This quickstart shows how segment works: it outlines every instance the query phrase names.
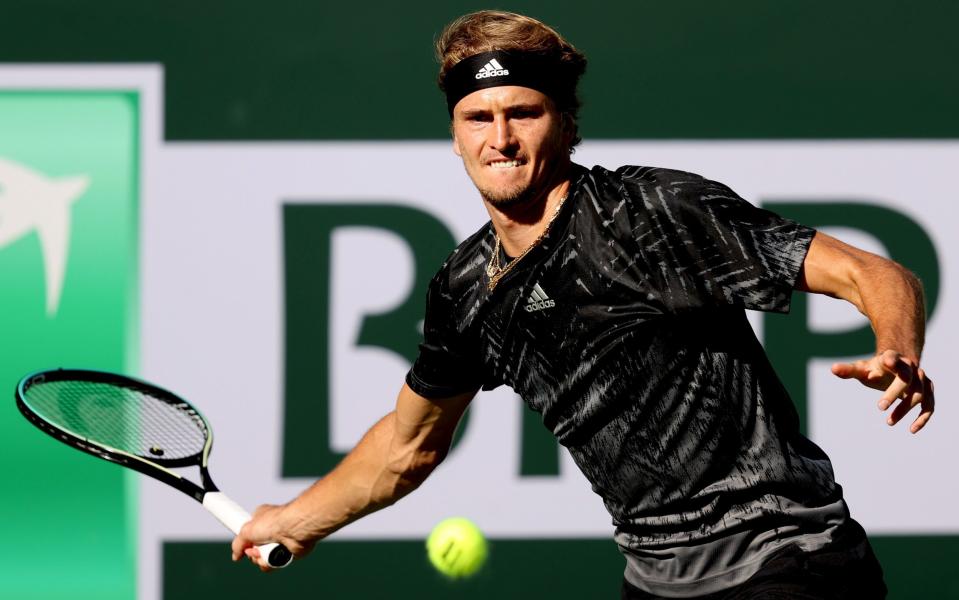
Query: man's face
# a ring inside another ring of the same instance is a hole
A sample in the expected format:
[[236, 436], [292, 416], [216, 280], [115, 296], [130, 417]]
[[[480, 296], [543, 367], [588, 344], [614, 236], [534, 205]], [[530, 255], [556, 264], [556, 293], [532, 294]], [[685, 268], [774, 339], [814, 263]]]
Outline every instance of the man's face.
[[502, 86], [475, 91], [456, 103], [453, 115], [453, 151], [463, 159], [466, 170], [483, 197], [492, 205], [501, 208], [522, 203], [548, 192], [558, 173], [563, 172], [570, 161], [568, 149], [572, 136], [562, 117], [551, 100], [541, 92], [528, 88], [516, 86]]

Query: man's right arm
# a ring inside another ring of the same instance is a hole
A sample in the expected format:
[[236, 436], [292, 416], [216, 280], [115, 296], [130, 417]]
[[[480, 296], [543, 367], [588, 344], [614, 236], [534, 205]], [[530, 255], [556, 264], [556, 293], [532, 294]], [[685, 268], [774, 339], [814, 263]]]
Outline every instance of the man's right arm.
[[282, 543], [298, 557], [308, 553], [318, 541], [344, 526], [366, 515], [391, 505], [418, 487], [447, 455], [458, 423], [474, 395], [474, 391], [439, 400], [432, 400], [421, 396], [404, 384], [398, 396], [395, 410], [376, 423], [337, 467], [286, 505], [278, 506], [264, 505], [257, 509], [251, 521], [244, 526], [233, 542], [233, 560], [239, 560], [245, 553], [264, 570], [268, 568], [254, 546], [271, 541]]

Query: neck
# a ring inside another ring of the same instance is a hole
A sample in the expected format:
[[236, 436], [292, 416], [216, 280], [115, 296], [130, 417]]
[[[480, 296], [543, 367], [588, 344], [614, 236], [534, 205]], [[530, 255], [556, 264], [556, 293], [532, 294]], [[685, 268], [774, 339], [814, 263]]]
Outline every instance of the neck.
[[569, 170], [565, 169], [556, 182], [544, 189], [542, 193], [521, 205], [499, 208], [484, 200], [493, 226], [506, 253], [510, 256], [517, 256], [529, 247], [545, 230], [554, 215], [556, 210], [567, 195], [570, 187]]

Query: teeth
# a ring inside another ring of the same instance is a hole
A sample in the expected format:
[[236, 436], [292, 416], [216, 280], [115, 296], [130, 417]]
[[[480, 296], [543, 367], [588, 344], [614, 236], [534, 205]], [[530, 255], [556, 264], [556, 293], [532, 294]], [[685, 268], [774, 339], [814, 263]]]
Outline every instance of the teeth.
[[519, 160], [510, 160], [508, 161], [502, 161], [492, 162], [491, 166], [495, 168], [500, 168], [517, 167], [521, 164]]

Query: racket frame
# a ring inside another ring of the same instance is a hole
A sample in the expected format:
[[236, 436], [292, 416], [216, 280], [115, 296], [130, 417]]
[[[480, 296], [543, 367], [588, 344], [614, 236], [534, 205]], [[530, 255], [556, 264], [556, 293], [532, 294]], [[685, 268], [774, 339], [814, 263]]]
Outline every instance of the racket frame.
[[[213, 441], [212, 429], [208, 421], [193, 405], [171, 392], [155, 385], [135, 378], [108, 372], [84, 369], [61, 369], [35, 371], [23, 377], [18, 384], [15, 393], [17, 407], [29, 422], [45, 433], [67, 445], [99, 458], [118, 464], [165, 483], [191, 497], [213, 513], [224, 525], [238, 533], [238, 529], [248, 517], [248, 513], [223, 495], [212, 480], [208, 470], [208, 461]], [[114, 385], [141, 391], [174, 406], [184, 406], [190, 417], [202, 425], [205, 435], [204, 447], [199, 453], [177, 458], [146, 458], [91, 440], [48, 421], [32, 410], [26, 400], [28, 389], [34, 385], [58, 381], [81, 381]], [[288, 565], [292, 557], [289, 551], [275, 543], [257, 546], [275, 569]], [[171, 468], [198, 466], [203, 487], [171, 470]], [[213, 501], [204, 502], [204, 498], [211, 493], [217, 494], [208, 499]]]
[[[87, 453], [134, 470], [159, 480], [178, 489], [202, 504], [205, 493], [219, 491], [209, 474], [207, 465], [213, 442], [212, 428], [200, 412], [189, 403], [167, 390], [134, 378], [101, 371], [78, 369], [57, 369], [31, 373], [20, 380], [16, 392], [17, 409], [37, 428], [64, 443]], [[166, 459], [160, 457], [149, 459], [97, 442], [91, 441], [75, 433], [47, 421], [33, 411], [25, 399], [28, 390], [33, 384], [80, 379], [89, 382], [117, 385], [134, 389], [141, 388], [152, 396], [172, 405], [182, 405], [186, 407], [191, 417], [202, 423], [205, 434], [204, 448], [198, 453], [185, 457]], [[169, 469], [199, 466], [202, 487]]]

